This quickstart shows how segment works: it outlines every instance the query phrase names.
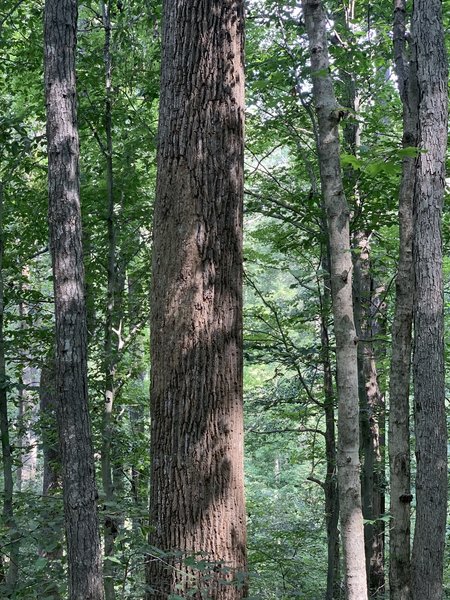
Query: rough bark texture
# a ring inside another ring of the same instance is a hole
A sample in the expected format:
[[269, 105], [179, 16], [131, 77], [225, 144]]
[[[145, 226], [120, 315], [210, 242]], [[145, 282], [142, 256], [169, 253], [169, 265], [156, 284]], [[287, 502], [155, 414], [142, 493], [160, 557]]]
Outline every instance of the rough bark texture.
[[246, 569], [246, 544], [243, 482], [242, 351], [242, 232], [244, 85], [243, 66], [243, 0], [164, 0], [164, 20], [157, 187], [154, 223], [152, 298], [151, 481], [151, 544], [169, 553], [179, 551], [185, 556], [201, 552], [210, 566], [202, 573], [167, 554], [164, 558], [148, 558], [148, 598], [166, 599], [169, 593], [185, 596], [189, 589], [196, 599], [207, 593], [216, 600], [233, 600], [244, 597], [245, 587], [237, 576]]
[[77, 15], [77, 0], [47, 0], [45, 4], [45, 74], [47, 121], [50, 241], [53, 265], [56, 330], [56, 390], [59, 431], [62, 455], [62, 473], [69, 576], [69, 600], [103, 600], [103, 588], [99, 532], [96, 505], [95, 471], [87, 399], [87, 339], [83, 258], [82, 254], [78, 164], [79, 150], [76, 111], [75, 58]]
[[418, 146], [422, 151], [416, 159], [416, 175], [413, 212], [413, 264], [415, 288], [414, 317], [414, 349], [413, 362], [417, 472], [416, 479], [416, 521], [412, 557], [412, 596], [414, 600], [441, 600], [443, 596], [443, 566], [447, 500], [447, 433], [445, 409], [444, 349], [443, 336], [444, 323], [443, 312], [442, 255], [441, 223], [445, 175], [445, 157], [447, 141], [447, 94], [448, 74], [442, 20], [442, 4], [440, 0], [414, 0], [411, 35], [418, 90]]
[[337, 456], [341, 529], [344, 553], [344, 564], [347, 596], [349, 600], [367, 600], [367, 590], [364, 551], [364, 541], [359, 472], [359, 414], [356, 334], [353, 317], [352, 290], [352, 265], [349, 235], [349, 209], [345, 198], [342, 181], [338, 130], [339, 112], [329, 71], [329, 63], [326, 33], [326, 17], [321, 3], [316, 0], [303, 0], [302, 4], [309, 41], [313, 81], [313, 92], [319, 126], [319, 156], [323, 196], [327, 212], [330, 247], [332, 295], [336, 343], [338, 405], [338, 449]]
[[[410, 518], [411, 494], [409, 397], [410, 388], [413, 293], [412, 248], [413, 217], [412, 213], [415, 173], [415, 158], [411, 156], [403, 158], [401, 183], [399, 193], [399, 254], [397, 270], [395, 310], [392, 328], [392, 349], [389, 390], [389, 437], [390, 489], [390, 569], [389, 574], [391, 600], [411, 600], [410, 540], [411, 526]], [[409, 59], [406, 54], [406, 0], [395, 0], [394, 9], [394, 55], [400, 95], [403, 107], [403, 147], [416, 147], [417, 143], [416, 87], [410, 75]]]

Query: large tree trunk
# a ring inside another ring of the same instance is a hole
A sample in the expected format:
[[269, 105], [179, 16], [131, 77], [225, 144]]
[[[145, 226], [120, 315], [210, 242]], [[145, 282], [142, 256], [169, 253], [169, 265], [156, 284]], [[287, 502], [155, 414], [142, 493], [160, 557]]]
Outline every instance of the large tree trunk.
[[[411, 593], [410, 544], [411, 524], [410, 520], [411, 486], [410, 459], [410, 429], [409, 406], [413, 296], [412, 245], [413, 220], [412, 213], [415, 175], [415, 157], [405, 155], [402, 166], [402, 175], [399, 193], [399, 256], [397, 270], [395, 312], [392, 327], [392, 353], [390, 371], [389, 396], [389, 437], [390, 489], [390, 594], [392, 600], [410, 600]], [[417, 141], [416, 87], [411, 79], [409, 63], [405, 50], [406, 36], [406, 0], [396, 0], [394, 11], [394, 55], [400, 95], [403, 107], [403, 148], [416, 147]]]
[[349, 600], [367, 600], [367, 589], [364, 550], [364, 540], [359, 471], [359, 415], [357, 353], [357, 341], [353, 315], [352, 290], [352, 265], [349, 234], [349, 209], [345, 198], [342, 181], [338, 128], [339, 112], [330, 75], [326, 31], [326, 17], [321, 3], [316, 0], [302, 0], [309, 41], [313, 79], [313, 91], [319, 126], [319, 155], [322, 189], [327, 214], [330, 245], [332, 296], [336, 343], [338, 405], [338, 474], [341, 530], [342, 534], [347, 595]]
[[[208, 594], [216, 600], [235, 600], [245, 595], [242, 574], [246, 568], [246, 543], [243, 480], [242, 334], [242, 230], [244, 86], [243, 63], [243, 0], [165, 0], [157, 184], [154, 226], [152, 295], [151, 484], [150, 516], [152, 529], [149, 543], [168, 553], [163, 559], [149, 558], [147, 598], [167, 599], [170, 593], [182, 596], [197, 589], [196, 599]], [[200, 552], [209, 565], [203, 571], [188, 567], [170, 553], [179, 551], [186, 557]]]
[[415, 288], [414, 317], [415, 336], [413, 362], [417, 472], [416, 477], [416, 521], [412, 557], [412, 597], [416, 600], [441, 600], [443, 596], [443, 566], [447, 500], [447, 431], [445, 409], [444, 347], [443, 334], [444, 325], [443, 304], [441, 219], [445, 178], [445, 157], [447, 141], [447, 125], [448, 75], [442, 18], [442, 2], [438, 0], [415, 0], [412, 19], [412, 32], [413, 61], [417, 76], [418, 96], [418, 147], [422, 150], [416, 160], [416, 175], [413, 214], [413, 264]]
[[76, 110], [75, 63], [77, 0], [45, 0], [45, 74], [47, 118], [50, 241], [52, 254], [55, 301], [56, 336], [56, 390], [59, 431], [62, 455], [62, 473], [69, 576], [69, 600], [103, 600], [103, 588], [100, 544], [96, 502], [95, 470], [87, 399], [87, 334], [79, 191], [79, 149]]

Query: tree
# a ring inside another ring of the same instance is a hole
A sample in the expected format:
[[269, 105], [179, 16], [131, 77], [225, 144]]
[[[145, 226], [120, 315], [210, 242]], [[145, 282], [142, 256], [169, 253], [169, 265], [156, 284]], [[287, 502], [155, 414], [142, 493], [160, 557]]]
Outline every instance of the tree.
[[395, 312], [392, 327], [392, 352], [390, 370], [389, 399], [390, 403], [389, 426], [390, 496], [391, 527], [390, 532], [390, 568], [389, 577], [392, 600], [409, 600], [411, 591], [410, 548], [410, 507], [411, 499], [409, 394], [410, 386], [413, 303], [412, 244], [413, 222], [413, 203], [415, 172], [415, 154], [413, 149], [417, 144], [417, 89], [409, 70], [415, 66], [410, 66], [406, 48], [406, 4], [404, 0], [397, 0], [394, 9], [394, 53], [395, 65], [403, 111], [403, 146], [409, 154], [404, 156], [402, 163], [402, 174], [399, 192], [399, 255], [396, 280]]
[[367, 589], [364, 548], [364, 538], [359, 475], [359, 401], [358, 396], [357, 341], [353, 315], [352, 288], [352, 266], [349, 233], [349, 210], [344, 193], [341, 171], [338, 127], [340, 116], [329, 71], [325, 13], [321, 3], [316, 0], [303, 0], [302, 4], [310, 48], [314, 98], [319, 129], [319, 162], [323, 196], [327, 214], [330, 254], [332, 295], [336, 348], [338, 404], [338, 444], [337, 457], [341, 527], [343, 542], [346, 589], [349, 600], [362, 600], [367, 597]]
[[[1, 581], [5, 580], [5, 589], [7, 597], [11, 597], [17, 584], [19, 573], [19, 559], [20, 537], [14, 515], [13, 492], [13, 458], [11, 450], [10, 433], [8, 414], [8, 402], [4, 331], [4, 292], [3, 269], [4, 247], [3, 220], [3, 183], [0, 181], [0, 428], [2, 452], [3, 474], [3, 505], [2, 515], [9, 534], [9, 562], [6, 575], [1, 577]], [[2, 571], [4, 566], [2, 562]]]
[[96, 503], [95, 473], [87, 398], [87, 335], [79, 189], [79, 151], [76, 106], [75, 57], [77, 20], [77, 0], [47, 0], [45, 4], [45, 78], [47, 119], [50, 246], [52, 252], [56, 330], [56, 392], [58, 407], [58, 424], [62, 455], [62, 474], [69, 577], [69, 600], [103, 600], [103, 590], [100, 543]]
[[[239, 599], [245, 595], [246, 541], [243, 487], [242, 356], [242, 207], [243, 185], [243, 2], [239, 0], [165, 0], [164, 18], [157, 188], [155, 208], [152, 282], [151, 353], [152, 382], [151, 387], [151, 458], [150, 543], [165, 554], [148, 558], [147, 598], [165, 599], [169, 593], [183, 595], [189, 590], [205, 590], [217, 600]], [[204, 559], [199, 568], [195, 569], [195, 560]]]
[[413, 221], [414, 325], [413, 377], [414, 381], [416, 456], [417, 463], [416, 486], [416, 520], [412, 556], [412, 596], [414, 600], [424, 599], [439, 600], [443, 597], [443, 568], [447, 505], [447, 427], [445, 411], [444, 332], [441, 223], [445, 176], [445, 156], [447, 144], [448, 104], [448, 73], [442, 17], [442, 3], [438, 0], [415, 0], [411, 28], [413, 69], [418, 92], [417, 97], [418, 132], [417, 145], [420, 150], [415, 161], [416, 175], [413, 205]]

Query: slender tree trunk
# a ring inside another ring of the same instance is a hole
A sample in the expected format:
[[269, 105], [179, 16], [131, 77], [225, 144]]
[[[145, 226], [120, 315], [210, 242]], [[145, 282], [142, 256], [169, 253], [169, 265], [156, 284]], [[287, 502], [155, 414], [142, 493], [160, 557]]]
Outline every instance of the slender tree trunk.
[[[321, 303], [321, 332], [322, 362], [324, 374], [324, 390], [326, 462], [327, 468], [324, 487], [327, 536], [327, 579], [326, 600], [337, 600], [340, 594], [339, 567], [339, 501], [337, 477], [336, 451], [335, 412], [334, 404], [335, 400], [333, 384], [328, 327], [328, 320], [331, 310], [331, 288], [329, 251], [326, 247], [323, 251], [324, 258], [322, 264], [325, 275]], [[326, 222], [323, 229], [326, 233]]]
[[[151, 483], [150, 517], [152, 529], [150, 543], [168, 553], [163, 559], [149, 558], [147, 598], [167, 599], [170, 593], [184, 597], [189, 590], [198, 599], [207, 594], [217, 600], [236, 600], [245, 596], [246, 538], [243, 481], [242, 328], [242, 230], [244, 86], [243, 61], [243, 0], [164, 0], [164, 19], [157, 187], [154, 221], [152, 296]], [[201, 552], [208, 565], [205, 572], [188, 567], [170, 553], [179, 551], [185, 556]]]
[[[392, 328], [392, 353], [390, 371], [389, 396], [389, 436], [390, 490], [390, 595], [392, 600], [411, 600], [410, 541], [411, 524], [410, 519], [410, 507], [411, 499], [409, 394], [410, 388], [413, 298], [412, 246], [413, 218], [412, 212], [415, 175], [415, 158], [411, 156], [404, 156], [402, 166], [402, 175], [399, 193], [399, 255], [397, 271], [395, 311]], [[409, 59], [406, 54], [406, 0], [396, 0], [394, 7], [394, 51], [396, 71], [403, 108], [403, 148], [417, 147], [417, 118], [416, 99], [417, 89], [410, 75]]]
[[14, 515], [13, 494], [14, 489], [13, 472], [13, 463], [11, 450], [8, 411], [7, 385], [4, 334], [3, 328], [4, 324], [3, 266], [4, 246], [3, 223], [3, 187], [0, 181], [0, 428], [2, 447], [3, 481], [4, 488], [3, 507], [3, 521], [9, 533], [9, 544], [7, 549], [8, 565], [6, 574], [4, 591], [7, 598], [12, 597], [18, 580], [19, 570], [19, 551], [20, 537], [18, 533]]
[[339, 113], [329, 69], [325, 14], [321, 3], [316, 0], [303, 0], [302, 2], [311, 55], [311, 64], [313, 76], [313, 91], [319, 127], [319, 158], [323, 196], [327, 212], [330, 247], [332, 296], [336, 343], [338, 405], [338, 449], [337, 456], [341, 530], [343, 542], [345, 575], [348, 600], [367, 600], [367, 589], [364, 553], [364, 540], [359, 471], [359, 412], [357, 358], [357, 341], [353, 315], [352, 290], [352, 265], [349, 235], [349, 210], [344, 194], [341, 171], [338, 127]]
[[49, 357], [42, 367], [40, 381], [40, 405], [41, 421], [43, 456], [43, 495], [46, 496], [61, 488], [61, 459], [59, 446], [57, 438], [55, 434], [56, 422], [55, 376], [54, 357]]
[[101, 455], [102, 475], [102, 480], [105, 504], [104, 531], [104, 547], [105, 561], [104, 566], [105, 600], [114, 600], [115, 596], [114, 582], [116, 569], [114, 563], [108, 559], [114, 555], [115, 538], [118, 532], [118, 524], [117, 519], [111, 507], [115, 500], [112, 460], [111, 456], [113, 433], [113, 412], [115, 397], [116, 352], [114, 346], [114, 326], [117, 326], [116, 319], [116, 304], [118, 291], [117, 252], [114, 186], [112, 126], [112, 80], [111, 33], [110, 2], [101, 2], [105, 38], [104, 45], [105, 91], [106, 175], [107, 201], [107, 236], [108, 248], [107, 271], [107, 291], [104, 348], [104, 366], [105, 392], [102, 431], [102, 451]]
[[45, 0], [45, 73], [47, 120], [50, 244], [52, 253], [55, 305], [56, 333], [56, 390], [62, 462], [62, 472], [69, 581], [69, 600], [102, 600], [104, 596], [102, 576], [100, 539], [96, 506], [97, 495], [87, 393], [87, 334], [79, 188], [79, 149], [76, 110], [75, 60], [77, 17], [77, 0]]
[[360, 406], [360, 437], [361, 455], [363, 460], [361, 476], [363, 515], [366, 522], [364, 526], [366, 565], [370, 597], [379, 598], [384, 596], [385, 587], [384, 566], [384, 525], [380, 518], [384, 513], [384, 462], [382, 458], [384, 433], [384, 398], [379, 386], [375, 354], [372, 339], [375, 335], [376, 318], [373, 317], [373, 281], [371, 274], [369, 236], [362, 232], [355, 234], [354, 249], [354, 312], [357, 335], [361, 341], [358, 345], [358, 382]]
[[42, 436], [43, 458], [43, 501], [45, 508], [52, 517], [50, 525], [42, 527], [41, 534], [41, 545], [40, 554], [49, 560], [45, 575], [45, 582], [43, 590], [43, 594], [47, 599], [60, 600], [58, 584], [60, 580], [62, 568], [61, 564], [63, 544], [63, 524], [58, 524], [58, 497], [61, 490], [61, 459], [56, 431], [55, 373], [53, 356], [50, 356], [42, 366], [40, 380], [40, 421]]
[[[383, 597], [385, 589], [384, 562], [384, 522], [377, 519], [384, 513], [384, 462], [382, 458], [383, 449], [381, 443], [383, 432], [380, 428], [380, 422], [384, 417], [384, 398], [379, 389], [373, 344], [369, 340], [372, 336], [372, 292], [373, 282], [371, 274], [370, 247], [370, 236], [365, 230], [354, 233], [353, 256], [354, 276], [353, 281], [355, 326], [358, 338], [362, 340], [357, 349], [358, 365], [358, 388], [360, 407], [360, 448], [362, 460], [362, 500], [363, 516], [366, 521], [364, 528], [366, 565], [369, 593], [372, 598]], [[356, 115], [359, 111], [360, 101], [358, 97], [355, 79], [347, 70], [343, 70], [340, 75], [345, 84], [344, 89], [343, 106], [350, 108]], [[356, 157], [359, 152], [361, 131], [358, 121], [345, 122], [343, 129], [346, 151]], [[360, 207], [360, 192], [357, 178], [353, 169], [349, 168], [343, 173], [355, 206]], [[345, 17], [344, 25], [351, 36], [355, 7], [355, 3], [351, 2], [348, 6]]]
[[438, 0], [414, 0], [411, 32], [413, 51], [412, 59], [417, 76], [418, 96], [418, 147], [422, 150], [417, 157], [413, 212], [413, 264], [415, 288], [414, 315], [414, 347], [413, 362], [417, 472], [416, 477], [416, 521], [412, 557], [412, 596], [414, 600], [441, 600], [443, 596], [443, 568], [447, 502], [447, 430], [445, 406], [444, 345], [443, 335], [444, 325], [443, 302], [441, 222], [445, 177], [445, 161], [447, 142], [448, 104], [448, 74], [442, 18], [442, 2]]
[[[17, 442], [18, 452], [21, 463], [16, 472], [17, 490], [22, 491], [22, 484], [29, 486], [35, 483], [37, 463], [37, 447], [38, 445], [34, 429], [36, 417], [36, 412], [34, 404], [29, 388], [33, 383], [37, 388], [37, 382], [39, 378], [38, 370], [32, 367], [32, 358], [28, 352], [24, 350], [22, 358], [24, 364], [21, 374], [19, 384], [20, 384], [18, 414], [18, 427], [20, 434]], [[19, 302], [20, 329], [25, 333], [27, 327], [25, 320], [28, 310], [23, 300]], [[29, 270], [26, 266], [22, 271], [22, 276], [27, 279], [29, 275]]]

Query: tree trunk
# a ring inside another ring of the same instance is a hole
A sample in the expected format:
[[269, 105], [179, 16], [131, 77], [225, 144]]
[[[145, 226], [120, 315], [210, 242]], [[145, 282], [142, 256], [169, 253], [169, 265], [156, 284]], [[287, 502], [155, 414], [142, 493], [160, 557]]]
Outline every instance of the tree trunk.
[[[405, 156], [402, 165], [402, 175], [399, 193], [399, 256], [397, 269], [395, 310], [392, 328], [392, 353], [390, 371], [389, 396], [389, 437], [390, 489], [390, 570], [389, 575], [391, 600], [411, 600], [410, 541], [411, 524], [410, 519], [410, 507], [411, 499], [409, 394], [410, 388], [412, 323], [413, 307], [412, 239], [413, 225], [412, 211], [415, 175], [415, 157]], [[406, 36], [406, 0], [396, 0], [394, 11], [394, 55], [400, 95], [403, 107], [403, 148], [416, 147], [417, 139], [416, 88], [411, 81], [409, 63], [405, 50]]]
[[302, 0], [311, 56], [311, 63], [313, 78], [313, 92], [319, 126], [319, 158], [323, 196], [327, 213], [330, 248], [332, 294], [336, 344], [338, 407], [338, 451], [337, 455], [341, 529], [342, 533], [347, 596], [349, 600], [367, 600], [367, 589], [364, 553], [364, 540], [359, 473], [359, 412], [357, 358], [357, 341], [353, 315], [352, 290], [352, 265], [349, 235], [349, 210], [344, 194], [341, 171], [338, 127], [339, 113], [329, 69], [329, 62], [326, 33], [326, 17], [321, 3], [316, 0]]
[[379, 519], [384, 513], [384, 473], [383, 446], [384, 399], [379, 386], [375, 354], [372, 339], [375, 335], [377, 316], [373, 317], [375, 299], [373, 295], [374, 285], [371, 275], [369, 236], [361, 232], [354, 235], [354, 311], [356, 331], [360, 342], [358, 346], [358, 381], [360, 408], [360, 446], [363, 463], [361, 476], [363, 516], [366, 521], [364, 526], [366, 566], [370, 598], [384, 597], [385, 586], [384, 567], [384, 523]]
[[[384, 596], [385, 586], [384, 563], [384, 522], [378, 519], [384, 512], [384, 467], [382, 441], [384, 430], [379, 427], [384, 418], [384, 398], [379, 388], [374, 349], [372, 342], [368, 341], [373, 336], [372, 301], [373, 280], [371, 274], [370, 247], [370, 234], [364, 231], [359, 231], [354, 234], [353, 249], [353, 260], [354, 274], [353, 283], [355, 328], [360, 342], [357, 347], [358, 367], [358, 388], [360, 407], [360, 451], [362, 459], [362, 472], [361, 476], [363, 516], [366, 522], [364, 526], [366, 568], [370, 598], [379, 598]], [[343, 105], [357, 115], [360, 105], [354, 75], [343, 69], [340, 74], [344, 84]], [[361, 142], [361, 128], [359, 123], [354, 119], [344, 124], [343, 133], [346, 151], [357, 158]], [[351, 167], [344, 171], [345, 180], [356, 209], [363, 210], [360, 198], [358, 178]], [[347, 8], [343, 24], [351, 37], [353, 33], [353, 22], [356, 2], [352, 1]]]
[[7, 383], [6, 372], [5, 345], [3, 328], [4, 324], [3, 265], [4, 246], [3, 225], [3, 187], [0, 181], [0, 428], [2, 447], [3, 481], [4, 488], [3, 507], [3, 521], [9, 535], [9, 543], [6, 554], [9, 560], [6, 575], [4, 592], [7, 598], [12, 597], [18, 580], [19, 570], [19, 554], [20, 536], [17, 530], [14, 514], [13, 495], [14, 488], [13, 473], [13, 460], [11, 450], [8, 411]]
[[[322, 266], [325, 274], [324, 278], [323, 293], [321, 300], [321, 332], [322, 360], [324, 375], [324, 391], [326, 462], [327, 467], [324, 487], [327, 536], [327, 579], [326, 600], [335, 600], [339, 598], [339, 590], [340, 586], [339, 577], [339, 532], [338, 528], [339, 520], [339, 496], [337, 478], [336, 450], [335, 414], [333, 382], [328, 327], [328, 320], [331, 309], [331, 297], [330, 264], [328, 246], [323, 251]], [[326, 235], [326, 223], [324, 223], [323, 230]]]
[[[147, 598], [167, 599], [170, 593], [184, 597], [188, 590], [198, 599], [207, 594], [217, 600], [236, 600], [245, 596], [246, 543], [243, 474], [242, 335], [242, 232], [244, 85], [243, 64], [243, 0], [164, 0], [164, 19], [157, 186], [154, 222], [152, 295], [151, 484], [150, 516], [152, 529], [149, 542], [166, 553], [163, 558], [149, 557], [147, 577], [148, 587]], [[187, 566], [183, 559], [196, 554], [207, 562], [203, 569]]]
[[448, 75], [442, 18], [442, 3], [438, 0], [416, 0], [414, 4], [411, 31], [414, 67], [417, 76], [418, 96], [418, 147], [422, 150], [417, 157], [413, 212], [413, 264], [415, 288], [414, 317], [415, 338], [413, 360], [417, 473], [416, 478], [416, 522], [412, 555], [412, 596], [414, 600], [441, 600], [443, 596], [443, 567], [447, 501], [447, 431], [445, 409], [444, 347], [443, 334], [444, 325], [443, 302], [441, 221], [445, 178], [445, 158], [447, 142], [447, 93]]
[[61, 564], [63, 543], [63, 526], [58, 521], [59, 512], [54, 504], [58, 501], [55, 496], [61, 491], [61, 460], [56, 432], [55, 372], [53, 355], [46, 360], [42, 367], [40, 379], [40, 421], [42, 436], [43, 460], [43, 496], [44, 510], [48, 510], [49, 518], [49, 524], [43, 527], [40, 532], [41, 544], [40, 555], [48, 559], [48, 563], [45, 574], [45, 582], [42, 594], [47, 598], [54, 600], [60, 600], [61, 596], [59, 592], [58, 581], [60, 581], [62, 568]]
[[107, 215], [107, 241], [108, 245], [106, 314], [104, 334], [104, 406], [102, 428], [102, 450], [101, 455], [102, 481], [105, 504], [104, 529], [104, 553], [105, 557], [104, 570], [105, 600], [115, 600], [114, 582], [116, 570], [114, 563], [108, 559], [114, 555], [115, 539], [118, 533], [118, 522], [115, 514], [111, 507], [115, 500], [113, 477], [113, 469], [111, 456], [113, 435], [113, 412], [115, 397], [115, 378], [117, 355], [114, 346], [114, 327], [118, 329], [116, 320], [118, 288], [117, 253], [113, 162], [111, 77], [112, 71], [110, 2], [101, 3], [105, 39], [104, 44], [105, 92], [105, 123], [106, 145], [105, 151], [106, 165]]
[[[18, 421], [19, 436], [17, 440], [17, 445], [19, 457], [21, 463], [16, 472], [17, 489], [21, 492], [23, 483], [28, 487], [33, 485], [36, 477], [37, 459], [37, 449], [38, 445], [35, 432], [36, 410], [29, 388], [33, 385], [37, 387], [37, 382], [39, 378], [38, 370], [32, 366], [32, 358], [29, 353], [24, 349], [22, 357], [24, 363], [19, 382], [20, 388], [19, 392]], [[22, 299], [19, 303], [20, 329], [25, 332], [27, 328], [25, 321], [28, 311], [27, 307]], [[26, 267], [22, 269], [22, 276], [27, 279], [29, 276], [29, 269]], [[21, 289], [28, 286], [21, 284]]]
[[75, 59], [77, 16], [77, 0], [45, 0], [45, 73], [47, 121], [50, 243], [52, 254], [55, 303], [56, 337], [56, 388], [58, 423], [61, 447], [63, 488], [69, 581], [69, 600], [103, 600], [102, 564], [96, 503], [95, 473], [87, 394], [87, 334], [79, 191], [79, 149], [76, 110]]

